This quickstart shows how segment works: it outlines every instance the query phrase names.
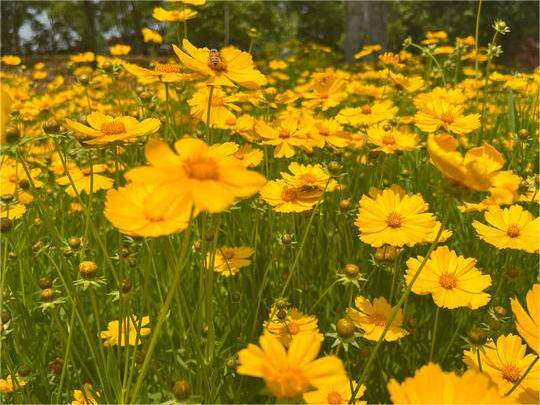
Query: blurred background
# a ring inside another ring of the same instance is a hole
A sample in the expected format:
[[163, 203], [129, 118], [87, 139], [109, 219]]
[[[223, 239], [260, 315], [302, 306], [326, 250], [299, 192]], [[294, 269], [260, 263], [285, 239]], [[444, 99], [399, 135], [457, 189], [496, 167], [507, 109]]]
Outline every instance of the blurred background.
[[[444, 29], [450, 37], [474, 35], [478, 1], [472, 1], [267, 1], [247, 0], [243, 1], [210, 1], [202, 7], [197, 7], [199, 14], [196, 18], [187, 22], [190, 40], [198, 45], [218, 48], [230, 43], [247, 50], [250, 44], [249, 29], [255, 27], [260, 34], [253, 47], [253, 53], [270, 57], [278, 56], [285, 44], [292, 40], [311, 42], [330, 47], [347, 60], [365, 43], [381, 43], [389, 50], [398, 50], [406, 37], [410, 35], [418, 43], [427, 31]], [[133, 55], [147, 55], [149, 47], [144, 44], [141, 29], [148, 27], [161, 33], [168, 42], [176, 42], [177, 23], [160, 23], [151, 16], [154, 7], [174, 7], [174, 3], [157, 1], [19, 1], [1, 0], [1, 33], [0, 50], [1, 54], [34, 55], [66, 54], [87, 51], [106, 53], [109, 46], [120, 43], [131, 45]], [[539, 1], [483, 1], [480, 28], [480, 43], [486, 45], [493, 33], [491, 26], [495, 19], [504, 19], [512, 31], [501, 40], [504, 52], [502, 62], [511, 66], [538, 67]], [[166, 44], [156, 51], [168, 54], [170, 49]]]

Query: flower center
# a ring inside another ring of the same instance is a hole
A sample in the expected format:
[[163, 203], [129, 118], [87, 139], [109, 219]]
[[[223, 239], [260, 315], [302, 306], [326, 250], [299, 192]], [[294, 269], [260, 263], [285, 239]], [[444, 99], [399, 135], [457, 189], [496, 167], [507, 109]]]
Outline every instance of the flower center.
[[290, 137], [291, 135], [289, 130], [285, 129], [280, 129], [279, 136], [279, 138], [285, 139]]
[[222, 97], [218, 95], [214, 95], [212, 98], [211, 105], [212, 103], [212, 107], [219, 107], [224, 105], [224, 102]]
[[164, 64], [158, 63], [155, 66], [155, 71], [163, 73], [180, 73], [182, 68], [181, 69], [181, 65], [177, 64], [172, 64], [168, 63]]
[[442, 121], [446, 124], [451, 124], [454, 122], [454, 118], [451, 114], [447, 113], [442, 113], [440, 117], [441, 121]]
[[334, 405], [338, 405], [342, 403], [342, 398], [340, 394], [336, 392], [329, 392], [327, 396], [327, 400], [328, 404]]
[[302, 175], [301, 178], [304, 182], [309, 183], [311, 184], [316, 182], [317, 179], [316, 178], [313, 174], [309, 173], [306, 173]]
[[159, 216], [152, 215], [147, 213], [144, 214], [145, 218], [150, 222], [154, 223], [158, 222], [162, 222], [164, 220], [163, 217]]
[[508, 226], [507, 231], [507, 236], [509, 236], [511, 238], [515, 238], [519, 236], [520, 234], [520, 230], [518, 226], [514, 224], [512, 224]]
[[8, 177], [9, 182], [13, 183], [17, 183], [18, 181], [17, 176], [14, 174], [10, 174]]
[[284, 188], [281, 193], [281, 197], [283, 201], [288, 202], [295, 201], [297, 198], [297, 190], [294, 188]]
[[112, 121], [106, 122], [102, 124], [100, 129], [102, 133], [106, 134], [107, 135], [114, 135], [124, 133], [126, 130], [124, 123], [116, 121]]
[[300, 329], [298, 324], [293, 322], [291, 322], [287, 324], [287, 327], [288, 331], [291, 335], [295, 335], [299, 333]]
[[222, 253], [222, 257], [227, 260], [229, 260], [233, 258], [234, 256], [234, 252], [231, 250], [223, 250]]
[[382, 143], [386, 145], [391, 145], [395, 144], [395, 137], [391, 134], [387, 133], [383, 135], [382, 139]]
[[502, 370], [502, 378], [507, 381], [514, 383], [518, 381], [520, 377], [520, 371], [517, 367], [512, 365], [507, 365], [509, 366], [505, 366]]
[[291, 398], [302, 394], [309, 388], [310, 384], [299, 368], [293, 366], [281, 369], [271, 370], [265, 378], [268, 389], [272, 392], [273, 395], [279, 398]]
[[371, 107], [366, 105], [367, 106], [362, 106], [361, 108], [361, 112], [364, 114], [371, 114], [372, 112]]
[[201, 180], [215, 180], [219, 179], [219, 165], [213, 160], [209, 158], [203, 157], [195, 157], [193, 158], [189, 158], [184, 161], [183, 167], [188, 177], [192, 179]]
[[209, 53], [208, 64], [208, 65], [212, 70], [217, 71], [222, 71], [226, 69], [226, 66], [221, 55], [219, 51], [215, 49], [211, 49]]
[[370, 316], [370, 318], [371, 322], [377, 326], [385, 326], [387, 322], [387, 320], [385, 316], [381, 314], [374, 314]]
[[439, 282], [442, 287], [448, 290], [450, 290], [456, 287], [457, 285], [457, 279], [455, 275], [450, 273], [443, 273], [439, 278]]
[[395, 212], [393, 212], [388, 215], [386, 219], [386, 223], [389, 227], [394, 228], [398, 228], [402, 225], [403, 219], [403, 217], [399, 214]]

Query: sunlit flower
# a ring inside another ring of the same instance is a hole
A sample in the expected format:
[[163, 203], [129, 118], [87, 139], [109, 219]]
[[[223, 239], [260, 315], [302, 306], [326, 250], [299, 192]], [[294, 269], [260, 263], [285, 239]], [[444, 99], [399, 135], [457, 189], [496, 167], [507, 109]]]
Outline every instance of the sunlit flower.
[[384, 121], [392, 119], [396, 115], [398, 108], [394, 106], [392, 102], [388, 100], [380, 102], [377, 102], [371, 105], [364, 105], [360, 107], [346, 107], [339, 112], [336, 118], [340, 123], [355, 126], [363, 126], [372, 125]]
[[[465, 306], [476, 309], [489, 303], [490, 295], [483, 291], [491, 285], [491, 279], [489, 275], [483, 275], [476, 267], [476, 260], [472, 258], [465, 258], [456, 254], [445, 246], [441, 246], [432, 252], [415, 283], [412, 288], [412, 292], [423, 295], [431, 294], [436, 305], [440, 307], [452, 309]], [[406, 283], [410, 284], [424, 257], [420, 257], [407, 259]]]
[[294, 336], [287, 351], [273, 334], [266, 333], [259, 338], [260, 346], [249, 344], [247, 348], [242, 350], [238, 354], [240, 363], [237, 370], [238, 374], [262, 378], [271, 394], [278, 398], [293, 398], [311, 391], [316, 387], [336, 386], [348, 381], [343, 364], [340, 359], [334, 356], [327, 356], [317, 359], [323, 339], [322, 335], [315, 333], [307, 333]]
[[480, 114], [472, 114], [464, 115], [464, 106], [451, 104], [441, 100], [434, 100], [420, 107], [422, 109], [415, 114], [415, 122], [417, 127], [426, 132], [431, 133], [441, 129], [457, 134], [466, 134], [480, 128]]
[[131, 46], [129, 45], [117, 44], [115, 45], [110, 47], [109, 50], [112, 56], [123, 56], [128, 55], [131, 51]]
[[[83, 192], [87, 193], [111, 189], [114, 183], [113, 179], [99, 174], [107, 170], [107, 166], [102, 164], [100, 165], [94, 165], [91, 167], [85, 167], [81, 169], [75, 167], [69, 170], [69, 177], [66, 173], [65, 175], [56, 179], [57, 183], [63, 186], [67, 186], [65, 189], [70, 196], [75, 196]], [[75, 190], [73, 187], [74, 184]]]
[[296, 155], [295, 147], [300, 147], [305, 145], [307, 141], [307, 135], [310, 128], [304, 125], [304, 120], [291, 116], [282, 119], [272, 124], [269, 124], [259, 119], [255, 125], [255, 130], [258, 135], [265, 139], [262, 144], [275, 146], [274, 157], [279, 158], [283, 157], [287, 158]]
[[17, 56], [13, 55], [3, 55], [0, 59], [1, 63], [4, 64], [12, 66], [16, 66], [20, 64], [21, 62], [21, 58]]
[[83, 385], [82, 390], [74, 390], [73, 395], [73, 399], [71, 403], [73, 405], [94, 405], [98, 404], [96, 397], [99, 398], [99, 394], [94, 391], [91, 384], [87, 383]]
[[259, 71], [255, 69], [251, 54], [239, 50], [233, 47], [228, 47], [224, 48], [220, 51], [213, 49], [201, 48], [197, 48], [190, 43], [187, 39], [183, 39], [183, 46], [185, 52], [173, 44], [173, 50], [184, 65], [193, 71], [198, 72], [204, 76], [208, 77], [207, 84], [217, 86], [234, 86], [235, 84], [252, 89], [258, 88], [266, 83], [266, 79]]
[[[233, 247], [223, 246], [218, 248], [214, 255], [213, 270], [223, 276], [228, 277], [237, 274], [241, 268], [249, 266], [251, 262], [250, 258], [254, 252], [252, 248], [244, 246], [238, 247]], [[212, 256], [211, 252], [208, 252], [206, 258], [206, 265], [209, 269], [212, 264]]]
[[303, 212], [311, 209], [321, 198], [323, 194], [323, 191], [317, 189], [305, 190], [292, 186], [282, 179], [277, 179], [279, 180], [270, 181], [264, 186], [260, 193], [262, 199], [273, 207], [276, 212], [282, 212], [286, 213], [297, 212]]
[[489, 404], [495, 404], [514, 403], [511, 399], [499, 394], [489, 378], [483, 374], [473, 370], [466, 371], [462, 376], [452, 372], [444, 372], [438, 364], [429, 363], [416, 371], [414, 377], [407, 378], [401, 383], [392, 378], [388, 384], [388, 390], [393, 404]]
[[131, 345], [137, 345], [141, 344], [141, 337], [149, 335], [151, 333], [151, 329], [147, 327], [150, 322], [150, 318], [147, 316], [143, 316], [140, 320], [136, 315], [132, 315], [125, 318], [124, 319], [120, 328], [119, 327], [119, 321], [117, 320], [109, 322], [107, 330], [99, 332], [99, 337], [104, 340], [103, 344], [106, 346], [114, 346], [118, 345], [122, 346]]
[[176, 9], [172, 10], [167, 10], [161, 7], [157, 7], [153, 9], [152, 16], [157, 20], [163, 22], [180, 22], [189, 20], [195, 18], [198, 12], [186, 7], [180, 10]]
[[254, 148], [250, 144], [245, 144], [240, 147], [234, 155], [237, 159], [241, 161], [242, 165], [247, 168], [252, 168], [258, 166], [261, 162], [263, 158], [263, 153], [261, 150]]
[[[303, 398], [306, 404], [328, 404], [335, 405], [344, 404], [349, 404], [353, 394], [351, 387], [356, 387], [356, 382], [352, 380], [352, 386], [350, 381], [344, 381], [337, 385], [330, 385], [321, 387], [315, 391], [311, 391], [303, 394]], [[365, 387], [363, 384], [356, 394], [354, 404], [366, 404], [366, 401], [359, 400], [365, 394]]]
[[[358, 295], [355, 300], [355, 308], [347, 308], [347, 316], [354, 322], [355, 326], [363, 330], [363, 337], [368, 340], [377, 341], [379, 340], [389, 320], [392, 310], [391, 304], [383, 297], [375, 298], [371, 303], [369, 299]], [[384, 338], [385, 341], [394, 341], [400, 339], [408, 334], [407, 330], [402, 329], [403, 317], [402, 309], [399, 309]]]
[[161, 44], [163, 43], [163, 39], [161, 35], [157, 32], [149, 28], [144, 27], [146, 28], [142, 28], [141, 32], [143, 36], [143, 40], [145, 43], [152, 42], [157, 44]]
[[380, 51], [382, 49], [381, 45], [377, 44], [372, 44], [374, 45], [364, 45], [361, 50], [354, 55], [355, 60], [356, 59], [360, 59], [373, 53], [376, 52]]
[[295, 308], [287, 310], [273, 306], [270, 312], [269, 320], [264, 323], [265, 329], [270, 333], [279, 337], [280, 342], [286, 347], [288, 347], [293, 337], [301, 334], [317, 332], [319, 331], [317, 318], [312, 315], [306, 315]]
[[517, 298], [511, 298], [511, 307], [515, 317], [516, 317], [516, 328], [519, 333], [528, 344], [530, 348], [534, 350], [538, 355], [540, 351], [540, 284], [537, 283], [533, 285], [532, 289], [527, 292], [526, 299], [526, 303], [527, 311], [524, 310]]
[[200, 77], [198, 74], [186, 73], [181, 64], [174, 63], [160, 63], [158, 62], [154, 64], [154, 70], [141, 67], [137, 65], [126, 62], [124, 62], [123, 65], [127, 72], [141, 79], [158, 79], [165, 83], [191, 81]]
[[479, 237], [486, 242], [500, 249], [504, 249], [508, 248], [522, 250], [529, 253], [534, 253], [538, 251], [540, 246], [539, 235], [540, 223], [540, 219], [535, 217], [529, 212], [525, 210], [519, 205], [512, 205], [511, 207], [502, 209], [495, 205], [489, 207], [484, 215], [485, 221], [490, 225], [487, 225], [475, 220], [473, 225]]
[[22, 378], [17, 375], [15, 379], [13, 379], [11, 374], [4, 379], [0, 379], [0, 394], [8, 394], [12, 393], [18, 389], [20, 389], [26, 385], [26, 381]]
[[418, 136], [404, 127], [397, 128], [378, 125], [367, 128], [367, 136], [368, 142], [378, 146], [374, 149], [386, 153], [394, 153], [397, 151], [408, 151], [415, 150], [418, 146], [419, 139]]
[[[216, 128], [225, 129], [229, 127], [231, 123], [235, 123], [236, 119], [231, 110], [239, 112], [242, 109], [236, 105], [237, 97], [233, 95], [228, 95], [219, 88], [211, 89], [208, 87], [201, 87], [188, 101], [191, 111], [191, 115], [196, 119], [205, 123], [209, 122], [210, 126]], [[211, 106], [209, 110], [210, 94], [212, 90]], [[208, 122], [208, 112], [210, 109], [210, 119]]]

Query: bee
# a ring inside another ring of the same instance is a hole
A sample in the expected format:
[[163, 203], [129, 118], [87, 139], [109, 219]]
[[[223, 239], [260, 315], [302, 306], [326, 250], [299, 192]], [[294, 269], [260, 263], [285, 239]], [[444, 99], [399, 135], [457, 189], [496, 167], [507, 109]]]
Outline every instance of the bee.
[[209, 61], [208, 63], [211, 68], [215, 70], [223, 70], [224, 66], [224, 64], [219, 51], [216, 49], [210, 49], [209, 54]]

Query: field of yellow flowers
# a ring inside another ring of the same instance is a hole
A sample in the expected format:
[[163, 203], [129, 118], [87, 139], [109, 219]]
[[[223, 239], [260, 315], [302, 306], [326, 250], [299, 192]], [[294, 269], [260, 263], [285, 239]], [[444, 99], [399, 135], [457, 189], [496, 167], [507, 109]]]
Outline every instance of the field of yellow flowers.
[[[511, 31], [503, 21], [494, 21], [492, 42], [480, 45], [474, 36], [451, 38], [443, 31], [428, 32], [425, 38], [406, 38], [399, 53], [383, 52], [378, 44], [363, 46], [352, 65], [344, 65], [330, 48], [293, 42], [280, 57], [254, 61], [249, 51], [235, 48], [209, 49], [207, 44], [190, 42], [185, 20], [197, 17], [196, 4], [191, 8], [155, 8], [154, 18], [180, 26], [178, 42], [169, 45], [169, 56], [149, 59], [131, 57], [129, 44], [110, 47], [110, 55], [75, 54], [60, 61], [27, 64], [16, 55], [1, 56], [1, 152], [0, 395], [3, 403], [295, 403], [322, 404], [385, 403], [538, 403], [540, 394], [539, 333], [540, 312], [538, 188], [539, 72], [511, 72], [496, 62], [502, 50], [497, 41]], [[147, 28], [143, 33], [148, 46], [164, 41], [158, 33]], [[258, 32], [250, 31], [253, 46]]]

